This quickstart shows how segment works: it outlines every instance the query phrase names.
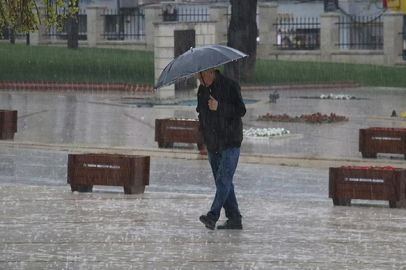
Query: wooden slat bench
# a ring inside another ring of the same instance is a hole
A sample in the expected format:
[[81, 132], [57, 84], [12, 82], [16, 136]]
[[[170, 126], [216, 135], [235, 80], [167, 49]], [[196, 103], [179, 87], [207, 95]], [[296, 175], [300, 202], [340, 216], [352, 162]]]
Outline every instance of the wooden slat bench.
[[14, 139], [14, 135], [17, 131], [17, 110], [0, 110], [0, 139], [5, 140]]
[[69, 154], [68, 159], [68, 182], [71, 186], [71, 191], [87, 192], [91, 192], [94, 185], [123, 186], [125, 194], [133, 194], [144, 193], [145, 186], [149, 185], [150, 165], [150, 156], [135, 156], [111, 154]]
[[343, 205], [347, 206], [351, 205], [351, 199], [376, 200], [385, 200], [389, 201], [389, 206], [392, 208], [404, 207], [406, 203], [406, 169], [395, 168], [389, 169], [380, 169], [375, 167], [367, 168], [348, 168], [338, 167], [336, 168], [329, 168], [329, 196], [333, 201], [333, 205]]

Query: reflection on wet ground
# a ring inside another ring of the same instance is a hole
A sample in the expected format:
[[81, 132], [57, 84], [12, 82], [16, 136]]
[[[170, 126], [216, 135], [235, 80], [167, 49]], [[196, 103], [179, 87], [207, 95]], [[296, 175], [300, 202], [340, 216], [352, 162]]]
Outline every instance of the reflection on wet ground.
[[[358, 150], [358, 129], [374, 126], [395, 127], [406, 127], [406, 122], [400, 117], [390, 117], [394, 109], [399, 116], [403, 111], [406, 98], [406, 92], [398, 89], [364, 88], [324, 90], [280, 90], [280, 99], [275, 103], [269, 102], [268, 91], [244, 91], [244, 99], [261, 101], [247, 105], [247, 113], [243, 120], [245, 128], [280, 127], [289, 130], [294, 136], [264, 140], [253, 140], [248, 138], [243, 142], [242, 153], [265, 154], [305, 157], [360, 157]], [[155, 119], [172, 117], [179, 118], [197, 118], [194, 106], [157, 106], [148, 108], [119, 104], [110, 101], [121, 98], [116, 94], [34, 93], [2, 92], [0, 96], [0, 108], [18, 110], [19, 120], [14, 142], [25, 141], [43, 143], [82, 144], [129, 147], [158, 148], [154, 138]], [[299, 116], [303, 114], [317, 113], [328, 114], [333, 113], [348, 117], [350, 121], [340, 123], [316, 125], [296, 123], [283, 123], [256, 121], [258, 115], [271, 114], [287, 114], [291, 116]], [[328, 93], [349, 94], [363, 100], [331, 100], [290, 98], [297, 96], [315, 96]]]
[[72, 193], [66, 183], [67, 153], [62, 151], [46, 151], [5, 148], [0, 153], [0, 203], [2, 207], [0, 214], [0, 246], [3, 252], [0, 256], [0, 269], [209, 269], [395, 269], [401, 269], [406, 263], [404, 255], [406, 241], [402, 236], [406, 227], [406, 213], [404, 209], [390, 209], [385, 201], [355, 201], [351, 207], [334, 207], [328, 196], [328, 170], [241, 163], [235, 176], [235, 185], [244, 223], [244, 231], [208, 231], [198, 220], [198, 216], [208, 210], [214, 193], [213, 180], [206, 160], [184, 160], [157, 158], [151, 160], [150, 185], [142, 195], [124, 195], [119, 187], [96, 187], [92, 194]]
[[[13, 142], [6, 146], [0, 145], [0, 269], [239, 269], [326, 269], [330, 270], [353, 269], [404, 269], [406, 245], [403, 235], [406, 228], [406, 213], [404, 209], [390, 209], [387, 201], [368, 201], [354, 200], [351, 207], [334, 206], [328, 195], [328, 170], [263, 164], [239, 163], [234, 182], [244, 222], [244, 231], [207, 231], [197, 218], [209, 209], [214, 193], [213, 179], [207, 160], [156, 158], [151, 159], [150, 186], [146, 187], [145, 194], [124, 195], [121, 187], [96, 187], [92, 194], [72, 193], [67, 183], [67, 162], [70, 146], [117, 148], [157, 151], [158, 147], [154, 139], [155, 118], [197, 118], [193, 106], [162, 107], [144, 108], [111, 102], [118, 94], [54, 93], [37, 93], [1, 92], [0, 97], [0, 108], [18, 110], [18, 131]], [[280, 99], [275, 103], [268, 103], [268, 92], [243, 92], [244, 98], [263, 101], [247, 105], [247, 114], [244, 118], [245, 127], [282, 127], [291, 131], [291, 136], [269, 139], [245, 138], [241, 151], [247, 155], [282, 155], [292, 157], [344, 158], [360, 157], [358, 150], [358, 129], [372, 126], [405, 127], [404, 119], [389, 117], [394, 109], [400, 115], [404, 108], [406, 92], [396, 89], [357, 89], [279, 91]], [[257, 122], [256, 117], [265, 113], [297, 115], [316, 113], [328, 114], [332, 112], [349, 118], [349, 122], [321, 125]], [[353, 95], [364, 99], [343, 101], [289, 98], [298, 95], [313, 96], [329, 92]], [[167, 149], [163, 152], [183, 150], [197, 153], [196, 146], [180, 145], [175, 150]], [[17, 148], [28, 142], [45, 146], [41, 149]], [[378, 162], [392, 160], [390, 155], [378, 155]], [[47, 144], [60, 144], [58, 151], [46, 149]], [[393, 159], [403, 163], [403, 156], [394, 154]]]

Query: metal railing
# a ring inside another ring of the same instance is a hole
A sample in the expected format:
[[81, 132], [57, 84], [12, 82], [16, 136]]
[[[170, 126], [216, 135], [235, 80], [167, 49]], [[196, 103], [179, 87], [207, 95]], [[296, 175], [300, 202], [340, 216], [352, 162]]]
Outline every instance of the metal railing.
[[145, 15], [143, 9], [132, 9], [130, 10], [123, 10], [119, 11], [115, 10], [106, 10], [102, 16], [104, 17], [104, 31], [102, 35], [107, 40], [145, 40]]
[[383, 50], [383, 25], [382, 16], [341, 16], [338, 23], [339, 29], [339, 41], [338, 45], [340, 49], [345, 50]]
[[189, 6], [184, 6], [174, 7], [170, 5], [168, 5], [164, 7], [162, 11], [163, 21], [174, 21], [187, 22], [192, 21], [190, 22], [201, 21], [208, 21], [210, 15], [208, 11], [208, 7], [206, 6], [193, 7]]
[[278, 18], [276, 26], [277, 28], [277, 42], [276, 46], [278, 50], [316, 50], [320, 49], [320, 25], [318, 17], [292, 17]]
[[[67, 20], [65, 20], [64, 24], [62, 27], [57, 25], [53, 25], [48, 29], [46, 31], [46, 35], [49, 39], [54, 40], [67, 40]], [[78, 39], [81, 40], [87, 40], [87, 20], [86, 9], [80, 9], [78, 13], [78, 24], [79, 32]], [[57, 12], [59, 17], [60, 16], [64, 15], [69, 16], [66, 9], [59, 9]]]
[[185, 8], [180, 8], [179, 11], [178, 18], [179, 16], [179, 21], [207, 21], [209, 20], [209, 16], [208, 7], [183, 7]]
[[29, 33], [16, 33], [12, 31], [12, 30], [5, 26], [1, 29], [0, 28], [1, 33], [0, 34], [0, 40], [10, 40], [10, 41], [14, 39], [15, 40], [26, 40], [27, 43], [29, 43]]

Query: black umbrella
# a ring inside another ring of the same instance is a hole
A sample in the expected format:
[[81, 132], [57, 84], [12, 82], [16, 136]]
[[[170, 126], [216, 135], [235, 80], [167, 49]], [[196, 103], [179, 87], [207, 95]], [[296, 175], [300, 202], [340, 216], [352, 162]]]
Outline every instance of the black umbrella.
[[219, 45], [209, 45], [204, 47], [191, 48], [186, 52], [171, 61], [163, 70], [154, 87], [155, 89], [172, 84], [181, 79], [202, 71], [239, 59], [247, 56], [249, 56], [231, 47]]

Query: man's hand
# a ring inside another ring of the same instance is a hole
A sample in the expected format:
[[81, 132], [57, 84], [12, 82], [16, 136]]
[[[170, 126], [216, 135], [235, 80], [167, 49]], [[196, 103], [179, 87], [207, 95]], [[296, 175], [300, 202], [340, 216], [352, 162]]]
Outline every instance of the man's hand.
[[210, 109], [211, 110], [216, 111], [218, 107], [218, 101], [215, 99], [210, 95], [209, 102], [208, 100], [208, 105]]

